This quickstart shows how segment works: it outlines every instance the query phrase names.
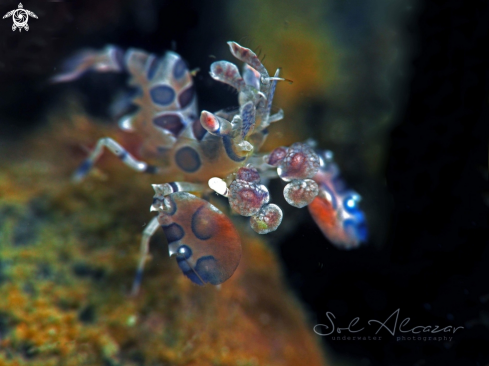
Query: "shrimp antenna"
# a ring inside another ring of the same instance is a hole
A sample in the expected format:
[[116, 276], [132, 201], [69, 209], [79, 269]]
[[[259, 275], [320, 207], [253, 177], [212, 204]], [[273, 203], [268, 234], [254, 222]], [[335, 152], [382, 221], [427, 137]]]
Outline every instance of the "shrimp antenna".
[[260, 57], [262, 50], [261, 46], [257, 46], [256, 50], [255, 48], [255, 53], [256, 53], [258, 57]]
[[270, 81], [286, 81], [290, 83], [288, 84], [292, 84], [293, 82], [292, 80], [284, 78], [278, 77], [268, 77], [270, 78], [266, 78]]

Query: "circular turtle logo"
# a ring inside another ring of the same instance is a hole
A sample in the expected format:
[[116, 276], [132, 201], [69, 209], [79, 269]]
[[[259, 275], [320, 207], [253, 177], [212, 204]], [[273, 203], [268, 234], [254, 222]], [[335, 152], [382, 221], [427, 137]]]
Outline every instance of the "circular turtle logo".
[[37, 19], [38, 18], [36, 14], [35, 14], [31, 11], [24, 9], [22, 3], [19, 3], [18, 8], [9, 12], [3, 16], [3, 19], [12, 16], [13, 20], [13, 24], [12, 29], [14, 31], [18, 28], [20, 33], [23, 27], [27, 32], [29, 30], [28, 21], [29, 16], [30, 16]]

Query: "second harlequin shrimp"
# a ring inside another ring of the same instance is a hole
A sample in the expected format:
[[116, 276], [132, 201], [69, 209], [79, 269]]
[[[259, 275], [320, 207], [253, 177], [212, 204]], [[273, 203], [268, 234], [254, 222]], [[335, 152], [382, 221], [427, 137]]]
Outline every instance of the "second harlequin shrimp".
[[[218, 285], [231, 277], [239, 263], [241, 255], [240, 238], [230, 219], [209, 202], [188, 192], [206, 194], [213, 191], [228, 198], [231, 210], [249, 218], [252, 229], [262, 235], [278, 229], [283, 217], [281, 208], [272, 202], [267, 188], [261, 181], [262, 176], [268, 179], [277, 177], [285, 181], [284, 196], [289, 204], [299, 208], [308, 206], [312, 216], [327, 238], [339, 248], [352, 248], [366, 240], [365, 217], [357, 206], [360, 196], [354, 192], [339, 187], [337, 183], [337, 167], [332, 161], [330, 152], [318, 152], [306, 143], [296, 143], [288, 147], [279, 147], [266, 156], [258, 153], [268, 134], [269, 125], [283, 119], [283, 111], [271, 114], [272, 103], [279, 76], [280, 70], [271, 76], [253, 51], [234, 42], [228, 42], [232, 55], [245, 64], [241, 73], [236, 65], [227, 61], [218, 61], [211, 64], [210, 77], [237, 89], [239, 107], [232, 110], [226, 109], [212, 113], [204, 110], [199, 115], [192, 76], [185, 63], [178, 54], [169, 51], [161, 58], [137, 49], [130, 49], [125, 52], [114, 46], [108, 46], [102, 51], [85, 50], [66, 62], [66, 71], [54, 77], [52, 82], [66, 82], [78, 78], [90, 70], [101, 72], [127, 72], [131, 77], [129, 84], [137, 89], [137, 94], [118, 103], [120, 111], [127, 111], [119, 121], [120, 128], [127, 132], [141, 134], [144, 140], [140, 153], [143, 160], [138, 160], [113, 139], [101, 138], [92, 152], [74, 173], [73, 180], [78, 181], [85, 177], [106, 148], [119, 157], [124, 164], [137, 171], [171, 177], [173, 182], [153, 185], [155, 193], [151, 210], [158, 213], [144, 230], [141, 245], [141, 257], [132, 293], [138, 293], [145, 263], [148, 256], [150, 238], [161, 226], [168, 240], [170, 255], [175, 255], [180, 269], [193, 282], [199, 285], [207, 283]], [[158, 163], [149, 164], [146, 160]]]

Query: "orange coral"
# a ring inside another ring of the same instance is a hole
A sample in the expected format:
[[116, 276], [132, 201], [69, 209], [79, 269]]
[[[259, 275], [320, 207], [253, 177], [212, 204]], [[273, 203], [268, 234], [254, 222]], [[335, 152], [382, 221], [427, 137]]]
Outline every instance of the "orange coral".
[[[123, 365], [150, 364], [156, 362], [174, 365], [324, 365], [324, 358], [311, 327], [307, 325], [299, 304], [285, 287], [275, 255], [260, 237], [242, 229], [243, 258], [238, 270], [220, 289], [211, 286], [197, 287], [182, 275], [173, 258], [169, 258], [154, 244], [153, 259], [148, 265], [140, 295], [134, 299], [128, 296], [139, 252], [137, 243], [143, 223], [151, 218], [147, 210], [151, 200], [151, 177], [140, 177], [108, 161], [105, 165], [110, 183], [95, 177], [78, 186], [72, 185], [67, 178], [77, 161], [59, 163], [51, 150], [68, 151], [80, 138], [77, 128], [84, 123], [64, 124], [62, 139], [49, 132], [42, 132], [42, 142], [32, 144], [32, 148], [3, 166], [0, 186], [5, 189], [0, 201], [0, 214], [7, 207], [14, 207], [15, 214], [7, 215], [0, 229], [2, 271], [0, 279], [0, 316], [6, 320], [7, 333], [1, 335], [0, 364], [9, 366], [33, 363], [37, 365], [100, 365], [104, 363]], [[31, 215], [39, 228], [29, 243], [16, 243], [15, 232]], [[32, 214], [32, 201], [42, 199], [41, 213]], [[42, 164], [43, 170], [25, 168]], [[161, 234], [153, 240], [165, 241]], [[70, 138], [74, 141], [69, 145], [65, 142]]]

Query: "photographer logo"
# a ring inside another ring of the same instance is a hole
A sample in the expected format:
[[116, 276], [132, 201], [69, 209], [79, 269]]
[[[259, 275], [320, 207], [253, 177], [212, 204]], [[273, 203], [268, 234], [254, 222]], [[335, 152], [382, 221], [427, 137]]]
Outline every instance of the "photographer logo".
[[12, 30], [14, 31], [18, 28], [20, 33], [22, 29], [29, 30], [28, 22], [29, 16], [38, 19], [37, 15], [31, 11], [24, 9], [22, 3], [19, 3], [18, 8], [8, 12], [8, 13], [3, 16], [3, 19], [10, 17], [14, 18], [13, 19], [13, 23]]

